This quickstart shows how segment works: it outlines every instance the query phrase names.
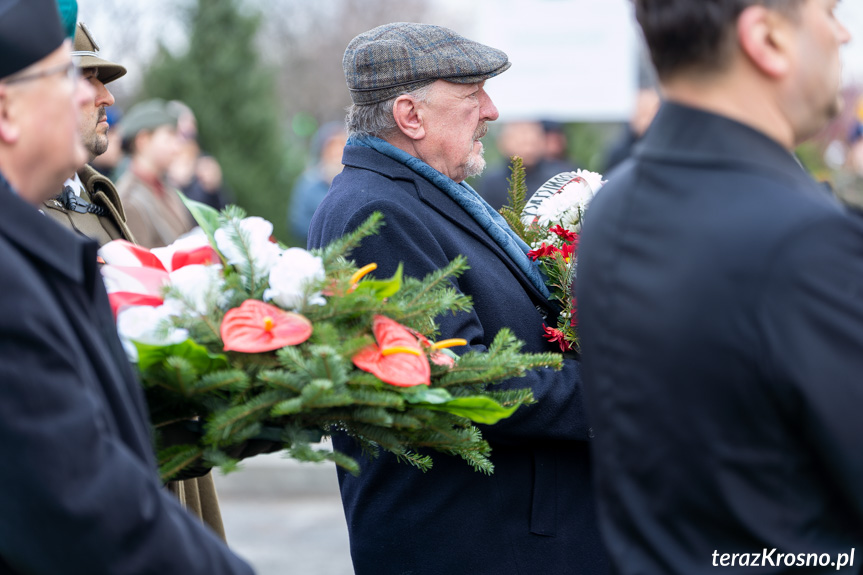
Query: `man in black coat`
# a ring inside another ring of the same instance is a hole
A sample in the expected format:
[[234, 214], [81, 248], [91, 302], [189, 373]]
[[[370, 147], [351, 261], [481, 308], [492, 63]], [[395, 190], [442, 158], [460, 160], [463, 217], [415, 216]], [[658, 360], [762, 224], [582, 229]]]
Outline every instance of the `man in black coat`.
[[0, 497], [0, 574], [89, 575], [248, 574], [253, 571], [189, 514], [160, 486], [143, 397], [119, 342], [97, 264], [97, 243], [69, 232], [37, 210], [44, 200], [56, 195], [59, 185], [87, 159], [77, 131], [77, 111], [94, 95], [90, 85], [77, 77], [54, 0], [0, 0], [0, 200], [0, 294]]
[[[377, 262], [379, 277], [390, 277], [403, 262], [405, 275], [422, 278], [464, 254], [471, 269], [452, 282], [455, 288], [473, 297], [474, 311], [438, 318], [442, 338], [465, 338], [468, 350], [485, 351], [500, 329], [507, 326], [525, 343], [524, 352], [546, 352], [554, 349], [543, 337], [543, 319], [552, 313], [541, 277], [504, 222], [463, 180], [483, 169], [481, 138], [498, 113], [484, 88], [485, 81], [511, 67], [506, 55], [437, 26], [401, 23], [384, 25], [354, 38], [345, 52], [344, 66], [354, 105], [348, 111], [349, 140], [343, 155], [344, 169], [315, 213], [309, 231], [309, 246], [319, 248], [351, 231], [377, 210], [385, 216], [381, 234], [365, 239], [352, 255], [359, 265]], [[335, 447], [361, 460], [362, 470], [358, 478], [339, 472], [354, 566], [358, 575], [503, 573], [524, 575], [542, 573], [587, 575], [606, 572], [607, 565], [596, 525], [588, 460], [589, 431], [583, 412], [578, 361], [567, 359], [562, 371], [538, 370], [502, 385], [506, 387], [531, 387], [538, 403], [483, 431], [492, 448], [493, 476], [478, 474], [460, 459], [434, 454], [434, 468], [424, 474], [386, 454], [371, 460], [348, 437], [334, 437]]]
[[601, 525], [618, 574], [783, 573], [842, 571], [860, 573], [863, 521], [863, 227], [798, 164], [791, 151], [838, 113], [841, 76], [839, 49], [851, 36], [834, 15], [836, 0], [742, 1], [720, 0], [636, 0], [636, 9], [667, 100], [631, 159], [608, 175], [609, 182], [587, 210], [580, 243], [577, 291], [588, 413], [596, 435], [594, 456]]

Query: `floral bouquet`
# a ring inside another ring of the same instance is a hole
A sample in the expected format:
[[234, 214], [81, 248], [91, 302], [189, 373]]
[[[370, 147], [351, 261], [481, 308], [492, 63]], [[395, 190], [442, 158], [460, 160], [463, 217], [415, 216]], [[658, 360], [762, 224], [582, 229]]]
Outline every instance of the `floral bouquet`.
[[546, 284], [551, 294], [550, 299], [556, 303], [560, 309], [556, 327], [544, 326], [546, 339], [558, 343], [562, 352], [579, 350], [575, 310], [576, 302], [572, 287], [577, 265], [576, 258], [581, 220], [591, 200], [604, 183], [600, 174], [583, 170], [561, 173], [548, 180], [527, 200], [524, 181], [525, 175], [521, 158], [515, 157], [513, 161], [509, 195], [511, 203], [500, 211], [511, 227], [531, 249], [527, 255], [536, 262], [547, 279]]
[[467, 269], [463, 258], [421, 280], [402, 276], [400, 268], [392, 278], [372, 279], [373, 263], [359, 270], [347, 257], [351, 249], [382, 225], [377, 213], [354, 232], [319, 251], [287, 248], [271, 241], [272, 225], [233, 206], [220, 213], [196, 202], [186, 201], [201, 229], [165, 248], [147, 250], [123, 241], [111, 242], [101, 248], [102, 270], [121, 340], [142, 381], [157, 435], [179, 425], [193, 438], [179, 445], [159, 446], [158, 458], [163, 478], [168, 480], [192, 465], [219, 465], [227, 472], [237, 466], [237, 445], [258, 440], [273, 442], [299, 461], [331, 460], [357, 474], [359, 463], [343, 454], [314, 448], [313, 444], [336, 430], [351, 434], [373, 455], [385, 450], [425, 471], [433, 465], [428, 450], [459, 456], [476, 469], [491, 474], [490, 449], [475, 424], [494, 424], [533, 400], [530, 390], [494, 390], [488, 384], [523, 375], [528, 370], [545, 366], [560, 368], [556, 354], [521, 354], [521, 343], [508, 331], [500, 331], [487, 353], [470, 352], [458, 357], [447, 348], [467, 345], [464, 340], [435, 341], [437, 315], [470, 310], [470, 299], [454, 290], [448, 280]]

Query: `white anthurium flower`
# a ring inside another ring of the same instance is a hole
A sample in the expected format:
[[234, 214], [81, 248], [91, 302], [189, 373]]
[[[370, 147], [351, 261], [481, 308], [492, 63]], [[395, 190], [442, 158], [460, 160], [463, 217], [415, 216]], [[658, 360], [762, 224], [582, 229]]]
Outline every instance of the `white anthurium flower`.
[[179, 251], [190, 251], [201, 248], [209, 247], [209, 240], [206, 234], [199, 226], [189, 232], [181, 236], [168, 246], [150, 249], [150, 252], [158, 258], [162, 263], [166, 270], [172, 271], [173, 267], [172, 263], [174, 254]]
[[206, 315], [209, 311], [207, 302], [212, 300], [221, 292], [224, 282], [222, 275], [222, 265], [188, 265], [170, 273], [171, 286], [179, 292], [178, 296], [169, 293], [165, 303], [169, 305], [177, 301], [179, 309], [190, 311], [197, 315]]
[[156, 345], [167, 345], [180, 343], [188, 339], [188, 330], [177, 328], [168, 328], [168, 321], [172, 314], [168, 306], [133, 306], [121, 310], [117, 317], [117, 328], [120, 339], [130, 361], [137, 362], [138, 358], [134, 342]]
[[[270, 241], [273, 230], [272, 223], [260, 217], [248, 217], [240, 221], [240, 227], [246, 234], [249, 241], [249, 251], [254, 263], [254, 271], [256, 276], [263, 276], [267, 274], [279, 258], [282, 250], [274, 243]], [[214, 236], [218, 249], [231, 265], [245, 265], [248, 261], [248, 255], [235, 245], [225, 230], [220, 228], [215, 231]]]
[[[269, 288], [265, 292], [263, 297], [267, 301], [272, 301], [284, 308], [296, 310], [303, 306], [306, 292], [310, 284], [325, 280], [325, 272], [322, 259], [301, 248], [289, 248], [283, 252], [269, 273]], [[327, 302], [319, 292], [309, 296], [307, 304], [316, 305], [323, 305]]]

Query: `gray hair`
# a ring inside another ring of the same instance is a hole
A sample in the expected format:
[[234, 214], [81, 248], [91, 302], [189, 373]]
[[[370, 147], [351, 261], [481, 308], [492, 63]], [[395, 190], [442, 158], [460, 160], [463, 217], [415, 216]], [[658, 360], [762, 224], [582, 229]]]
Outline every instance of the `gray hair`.
[[432, 84], [428, 84], [409, 92], [398, 95], [382, 102], [368, 105], [359, 105], [353, 104], [347, 108], [345, 123], [349, 136], [374, 136], [383, 138], [398, 128], [393, 113], [394, 104], [397, 98], [405, 94], [423, 103], [427, 103], [429, 100]]

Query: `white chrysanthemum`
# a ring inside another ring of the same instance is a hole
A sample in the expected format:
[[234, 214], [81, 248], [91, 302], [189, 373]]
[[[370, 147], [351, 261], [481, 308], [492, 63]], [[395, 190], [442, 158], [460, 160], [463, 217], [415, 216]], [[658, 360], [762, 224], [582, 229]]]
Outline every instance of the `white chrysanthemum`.
[[590, 187], [593, 195], [595, 195], [606, 182], [603, 178], [602, 174], [585, 170], [579, 169], [575, 171], [575, 175], [584, 179]]
[[[264, 299], [273, 301], [284, 308], [297, 310], [303, 305], [306, 292], [311, 283], [323, 281], [326, 277], [322, 259], [300, 248], [289, 248], [282, 253], [269, 273], [269, 287], [264, 294]], [[309, 296], [308, 303], [312, 305], [323, 305], [326, 301], [319, 292]]]
[[[261, 217], [248, 217], [240, 221], [240, 227], [245, 233], [249, 242], [249, 251], [254, 263], [254, 271], [256, 276], [263, 276], [267, 274], [278, 259], [282, 250], [274, 243], [270, 241], [273, 230], [273, 224]], [[218, 248], [229, 264], [243, 266], [248, 263], [248, 255], [233, 242], [226, 231], [220, 228], [213, 233]]]
[[180, 343], [188, 339], [188, 332], [184, 329], [169, 327], [169, 321], [172, 314], [169, 306], [157, 306], [159, 307], [141, 306], [135, 306], [122, 309], [117, 316], [117, 330], [124, 349], [131, 362], [138, 362], [137, 350], [132, 342], [136, 341], [142, 343], [156, 345], [167, 345]]
[[224, 283], [222, 275], [222, 265], [188, 265], [170, 273], [171, 286], [180, 293], [176, 296], [169, 294], [165, 301], [166, 305], [170, 304], [177, 297], [180, 310], [187, 310], [197, 315], [205, 315], [209, 313], [207, 302], [216, 299], [221, 291]]
[[[594, 190], [583, 174], [579, 176], [583, 179], [569, 182], [557, 193], [547, 198], [537, 209], [538, 223], [543, 226], [551, 226], [559, 224], [570, 231], [578, 231], [581, 217], [595, 194]], [[601, 183], [601, 176], [592, 172], [578, 170], [584, 174], [590, 174], [595, 181], [594, 176], [598, 176]]]

